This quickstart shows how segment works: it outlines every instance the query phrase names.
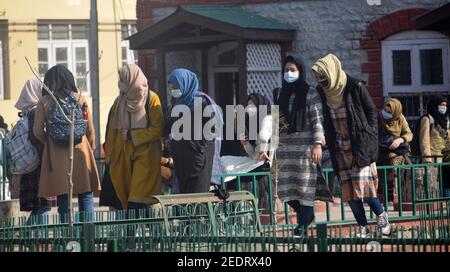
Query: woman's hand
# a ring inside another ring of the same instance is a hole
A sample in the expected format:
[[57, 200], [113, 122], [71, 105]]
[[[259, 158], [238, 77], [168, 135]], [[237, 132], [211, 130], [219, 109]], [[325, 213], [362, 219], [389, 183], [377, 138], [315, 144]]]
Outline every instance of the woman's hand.
[[123, 141], [127, 141], [129, 139], [127, 138], [128, 130], [126, 129], [120, 129], [120, 134]]
[[401, 144], [405, 141], [404, 140], [403, 138], [399, 138], [395, 140], [394, 140], [390, 146], [389, 147], [390, 150], [394, 150], [398, 148], [400, 144]]
[[322, 159], [322, 146], [319, 144], [315, 144], [312, 150], [311, 155], [312, 162], [315, 164], [320, 164], [320, 163]]
[[244, 145], [248, 144], [249, 140], [248, 141], [248, 137], [246, 137], [243, 133], [240, 137], [240, 141], [242, 145]]
[[267, 154], [266, 152], [260, 152], [259, 154], [258, 161], [263, 161], [270, 160], [270, 159]]

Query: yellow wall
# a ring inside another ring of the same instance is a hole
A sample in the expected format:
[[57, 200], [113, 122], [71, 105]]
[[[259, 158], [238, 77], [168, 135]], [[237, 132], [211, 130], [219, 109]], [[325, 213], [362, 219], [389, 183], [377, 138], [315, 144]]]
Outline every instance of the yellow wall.
[[[0, 113], [8, 124], [14, 123], [17, 119], [17, 112], [14, 105], [26, 80], [31, 79], [33, 75], [25, 60], [25, 55], [34, 67], [37, 67], [37, 20], [88, 20], [90, 13], [90, 0], [0, 0], [0, 22], [7, 22], [8, 48], [3, 48], [3, 56], [6, 60], [4, 65], [6, 86], [5, 93], [8, 99], [0, 101]], [[100, 93], [100, 110], [101, 142], [103, 142], [107, 116], [109, 109], [117, 94], [118, 69], [121, 64], [121, 20], [136, 20], [136, 0], [102, 0], [98, 0], [99, 36], [99, 55], [102, 51], [102, 56], [99, 63]], [[114, 13], [114, 1], [116, 9]]]

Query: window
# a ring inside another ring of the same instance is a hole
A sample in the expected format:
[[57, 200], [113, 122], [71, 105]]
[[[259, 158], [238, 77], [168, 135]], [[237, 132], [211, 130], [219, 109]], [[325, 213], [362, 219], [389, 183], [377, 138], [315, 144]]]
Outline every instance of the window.
[[38, 68], [40, 76], [43, 77], [49, 68], [58, 64], [63, 65], [66, 67], [73, 73], [78, 89], [80, 89], [84, 95], [89, 95], [90, 86], [89, 79], [86, 75], [89, 69], [88, 38], [88, 28], [86, 24], [76, 23], [78, 24], [42, 24], [38, 25]]
[[416, 118], [425, 112], [425, 106], [430, 96], [434, 94], [439, 94], [448, 95], [450, 91], [449, 56], [449, 38], [437, 32], [425, 31], [407, 31], [392, 36], [382, 42], [382, 59], [384, 96], [389, 97], [395, 97], [402, 101], [405, 116], [411, 120]]
[[122, 66], [128, 64], [135, 64], [138, 62], [138, 58], [137, 51], [135, 50], [130, 50], [129, 45], [129, 41], [125, 39], [134, 34], [137, 32], [136, 25], [134, 24], [126, 23], [122, 23], [121, 30], [121, 36], [122, 40], [121, 44]]

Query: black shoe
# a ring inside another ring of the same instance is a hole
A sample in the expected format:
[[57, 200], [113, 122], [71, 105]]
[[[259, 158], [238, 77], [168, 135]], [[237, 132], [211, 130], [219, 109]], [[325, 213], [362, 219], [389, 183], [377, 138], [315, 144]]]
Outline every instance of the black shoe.
[[307, 227], [305, 230], [302, 226], [298, 225], [294, 230], [293, 232], [293, 236], [296, 238], [302, 238], [308, 236], [308, 231]]

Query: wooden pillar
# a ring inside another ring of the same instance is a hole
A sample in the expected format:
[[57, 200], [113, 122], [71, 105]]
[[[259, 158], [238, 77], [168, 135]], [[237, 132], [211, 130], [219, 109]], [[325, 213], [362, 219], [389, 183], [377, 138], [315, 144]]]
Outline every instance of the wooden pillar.
[[202, 85], [202, 91], [211, 95], [211, 90], [208, 89], [208, 77], [209, 73], [208, 60], [208, 47], [204, 46], [205, 47], [201, 47], [201, 63]]
[[159, 95], [163, 109], [167, 107], [167, 88], [166, 75], [165, 56], [165, 52], [163, 48], [159, 48], [155, 51], [157, 51], [156, 58], [157, 58], [158, 76], [158, 89]]

